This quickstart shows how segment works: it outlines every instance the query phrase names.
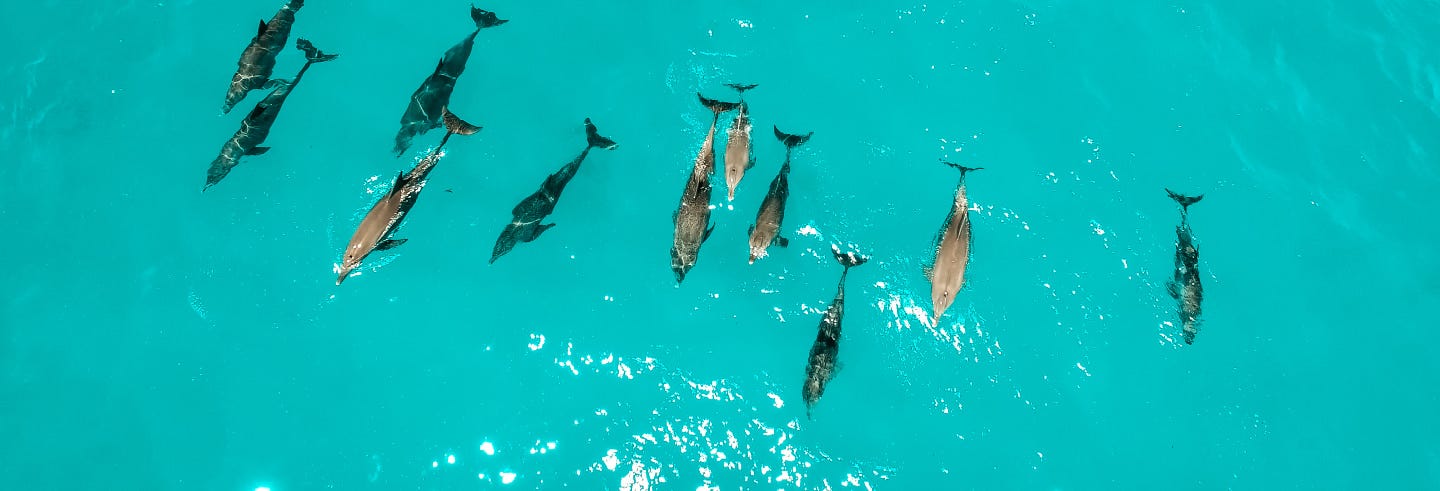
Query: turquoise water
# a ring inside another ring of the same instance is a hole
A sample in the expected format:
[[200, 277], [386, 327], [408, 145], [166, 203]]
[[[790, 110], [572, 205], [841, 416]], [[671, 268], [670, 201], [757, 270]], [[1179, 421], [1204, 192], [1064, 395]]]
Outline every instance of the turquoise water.
[[[341, 489], [1416, 489], [1440, 487], [1438, 337], [1422, 318], [1440, 305], [1439, 234], [1424, 214], [1440, 205], [1440, 5], [1433, 2], [995, 2], [802, 5], [551, 2], [487, 2], [509, 24], [482, 31], [450, 107], [485, 130], [454, 139], [399, 236], [411, 239], [337, 288], [332, 270], [360, 218], [394, 177], [442, 136], [431, 131], [401, 160], [389, 153], [407, 99], [444, 51], [474, 30], [464, 2], [309, 2], [291, 33], [342, 57], [310, 69], [278, 118], [264, 156], [248, 157], [219, 186], [201, 193], [206, 167], [263, 91], [222, 117], [217, 112], [240, 50], [282, 2], [180, 2], [6, 2], [0, 9], [0, 220], [13, 232], [0, 244], [7, 266], [0, 292], [0, 487], [7, 489], [282, 490]], [[725, 82], [750, 82], [757, 162], [729, 204], [717, 179], [715, 234], [678, 288], [666, 261], [676, 203], [710, 119], [693, 94], [734, 100]], [[938, 326], [926, 322], [930, 291], [922, 270], [958, 179], [939, 157], [986, 169], [968, 176], [975, 249], [966, 287]], [[586, 116], [621, 146], [591, 154], [551, 218], [559, 226], [488, 266], [489, 252], [513, 205], [582, 149]], [[852, 244], [874, 259], [850, 272], [839, 371], [809, 420], [800, 396], [806, 354], [842, 269], [829, 256], [830, 243]], [[1166, 295], [1179, 213], [1162, 188], [1207, 196], [1190, 210], [1207, 296], [1196, 344], [1179, 343], [1175, 301]], [[769, 127], [816, 135], [796, 152], [783, 248], [747, 266], [745, 232], [784, 154]], [[303, 58], [287, 47], [274, 76], [291, 76]]]

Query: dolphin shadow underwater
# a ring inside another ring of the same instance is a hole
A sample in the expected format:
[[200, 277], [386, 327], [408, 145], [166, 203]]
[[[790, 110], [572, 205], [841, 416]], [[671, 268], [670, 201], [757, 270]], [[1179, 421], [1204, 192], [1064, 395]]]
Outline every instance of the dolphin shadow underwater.
[[471, 6], [471, 17], [477, 28], [459, 43], [447, 50], [433, 71], [412, 95], [409, 104], [400, 121], [401, 127], [395, 138], [394, 154], [398, 157], [403, 156], [412, 144], [414, 138], [441, 126], [441, 110], [449, 105], [449, 101], [459, 76], [464, 72], [473, 47], [475, 38], [482, 29], [506, 24], [508, 20], [498, 18], [495, 13]]
[[539, 189], [519, 202], [512, 210], [512, 220], [506, 226], [497, 239], [489, 262], [492, 264], [499, 258], [512, 250], [518, 242], [530, 242], [535, 240], [544, 232], [555, 226], [554, 222], [542, 225], [541, 221], [552, 213], [565, 187], [575, 176], [591, 149], [598, 148], [612, 150], [619, 146], [612, 140], [601, 135], [588, 117], [584, 122], [587, 141], [586, 147], [574, 159], [546, 178]]
[[811, 419], [811, 411], [823, 394], [828, 384], [833, 378], [836, 372], [839, 343], [844, 306], [844, 291], [845, 281], [851, 268], [864, 264], [869, 258], [853, 252], [842, 253], [837, 245], [832, 245], [832, 252], [835, 258], [844, 268], [838, 283], [837, 294], [821, 319], [818, 332], [807, 359], [806, 376], [802, 389], [802, 396], [805, 403], [807, 419]]
[[222, 147], [220, 154], [211, 164], [207, 172], [207, 181], [202, 191], [207, 190], [225, 178], [232, 169], [238, 165], [243, 156], [255, 156], [263, 154], [271, 148], [260, 146], [266, 139], [284, 103], [312, 64], [334, 60], [339, 55], [323, 53], [306, 40], [302, 38], [297, 40], [296, 47], [304, 52], [307, 60], [292, 80], [274, 79], [267, 82], [266, 87], [274, 88], [242, 121], [241, 126], [237, 131]]
[[345, 249], [342, 262], [337, 268], [336, 286], [340, 285], [372, 252], [388, 250], [404, 243], [409, 239], [394, 239], [393, 235], [411, 210], [426, 183], [426, 178], [443, 155], [442, 149], [452, 135], [473, 135], [482, 128], [466, 122], [449, 112], [447, 108], [441, 108], [440, 112], [447, 132], [436, 147], [407, 173], [400, 173], [389, 191], [376, 202], [360, 223]]
[[233, 76], [222, 107], [222, 114], [228, 114], [234, 106], [246, 97], [249, 92], [266, 86], [275, 66], [276, 58], [285, 45], [299, 9], [303, 6], [304, 0], [291, 0], [280, 9], [268, 23], [262, 19], [259, 23], [258, 32], [248, 45], [237, 62], [237, 71]]

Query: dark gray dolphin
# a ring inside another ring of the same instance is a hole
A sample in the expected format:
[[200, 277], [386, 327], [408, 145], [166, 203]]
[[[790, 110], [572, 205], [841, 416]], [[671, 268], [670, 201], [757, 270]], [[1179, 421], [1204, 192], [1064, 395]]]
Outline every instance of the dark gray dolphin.
[[869, 259], [852, 252], [843, 254], [837, 246], [832, 244], [832, 252], [837, 260], [844, 268], [838, 284], [838, 291], [832, 303], [824, 314], [820, 323], [818, 333], [809, 354], [806, 369], [806, 377], [802, 390], [802, 395], [806, 405], [808, 419], [814, 406], [823, 394], [828, 383], [835, 375], [844, 305], [844, 284], [850, 268], [863, 264]]
[[412, 95], [408, 106], [400, 121], [401, 127], [396, 137], [394, 151], [399, 158], [411, 145], [413, 138], [441, 126], [440, 110], [447, 106], [457, 80], [464, 70], [474, 44], [474, 39], [481, 29], [502, 25], [508, 21], [497, 17], [495, 13], [471, 6], [471, 16], [476, 26], [475, 30], [461, 42], [448, 49], [438, 63], [435, 69]]
[[966, 269], [970, 258], [972, 241], [965, 181], [966, 172], [982, 169], [964, 167], [957, 164], [941, 161], [947, 165], [959, 169], [961, 174], [952, 205], [946, 218], [934, 240], [935, 260], [925, 271], [932, 284], [932, 301], [935, 322], [939, 320], [945, 311], [953, 302], [956, 294], [964, 285]]
[[270, 22], [260, 21], [258, 31], [237, 62], [238, 68], [233, 77], [222, 108], [222, 113], [227, 113], [252, 90], [258, 89], [266, 85], [273, 70], [277, 56], [286, 44], [290, 30], [295, 20], [295, 15], [303, 5], [304, 0], [291, 0], [277, 12]]
[[440, 111], [447, 132], [438, 146], [408, 172], [399, 174], [389, 191], [377, 201], [360, 223], [345, 250], [342, 264], [338, 268], [337, 287], [371, 252], [387, 250], [402, 244], [409, 239], [392, 239], [393, 235], [415, 203], [426, 182], [426, 177], [443, 155], [441, 149], [453, 134], [472, 135], [482, 128], [466, 122], [451, 113], [444, 107]]
[[492, 264], [500, 257], [507, 253], [519, 242], [531, 242], [556, 224], [540, 224], [543, 219], [552, 213], [566, 185], [575, 175], [592, 148], [614, 149], [618, 145], [612, 140], [601, 135], [588, 117], [584, 122], [587, 139], [587, 145], [580, 154], [556, 172], [547, 177], [538, 190], [522, 200], [512, 211], [512, 220], [501, 233], [495, 244], [490, 261]]
[[791, 167], [791, 159], [794, 148], [807, 142], [814, 132], [803, 135], [792, 135], [781, 132], [777, 127], [773, 127], [774, 134], [786, 148], [786, 157], [779, 172], [770, 184], [769, 189], [758, 211], [755, 223], [749, 230], [749, 263], [753, 264], [755, 260], [767, 256], [766, 249], [773, 244], [783, 247], [788, 246], [788, 239], [778, 235], [783, 221], [788, 194], [788, 177]]
[[307, 61], [293, 79], [288, 81], [281, 79], [270, 80], [266, 85], [274, 89], [246, 116], [237, 132], [222, 147], [221, 152], [211, 164], [207, 172], [207, 181], [202, 191], [216, 185], [238, 164], [243, 156], [264, 154], [270, 147], [259, 146], [264, 142], [284, 103], [310, 66], [314, 63], [329, 61], [335, 59], [339, 55], [322, 53], [304, 38], [297, 40], [296, 47], [305, 52]]
[[1203, 195], [1191, 197], [1182, 195], [1166, 189], [1167, 195], [1182, 206], [1181, 223], [1176, 229], [1177, 237], [1174, 278], [1167, 283], [1167, 291], [1178, 303], [1183, 337], [1185, 344], [1192, 344], [1197, 333], [1203, 292], [1198, 265], [1198, 249], [1194, 243], [1191, 229], [1187, 220], [1189, 206], [1203, 199]]
[[751, 152], [751, 135], [752, 125], [748, 113], [748, 105], [744, 102], [743, 93], [758, 86], [757, 84], [725, 84], [740, 94], [737, 116], [728, 130], [727, 144], [724, 155], [725, 169], [725, 177], [728, 194], [728, 200], [733, 201], [736, 189], [745, 172], [755, 165], [755, 161]]
[[688, 271], [694, 267], [701, 244], [709, 237], [714, 227], [709, 225], [712, 186], [710, 180], [716, 169], [715, 162], [714, 137], [720, 114], [735, 108], [737, 104], [708, 99], [697, 93], [701, 103], [713, 112], [712, 122], [702, 145], [684, 189], [677, 211], [672, 215], [675, 231], [671, 254], [671, 266], [678, 283], [682, 282]]

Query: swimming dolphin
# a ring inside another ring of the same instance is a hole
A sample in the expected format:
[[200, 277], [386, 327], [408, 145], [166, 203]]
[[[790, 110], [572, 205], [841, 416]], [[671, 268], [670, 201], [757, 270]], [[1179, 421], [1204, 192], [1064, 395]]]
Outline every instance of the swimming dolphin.
[[519, 242], [531, 242], [556, 224], [540, 224], [542, 220], [552, 213], [566, 185], [575, 175], [592, 148], [615, 149], [618, 145], [612, 140], [601, 135], [588, 117], [585, 121], [587, 145], [579, 155], [556, 172], [547, 177], [538, 190], [527, 197], [512, 209], [512, 220], [501, 233], [495, 245], [489, 262], [493, 264], [497, 259], [507, 253]]
[[290, 30], [295, 20], [295, 15], [303, 5], [304, 0], [289, 0], [268, 23], [263, 20], [259, 22], [258, 32], [243, 52], [237, 63], [238, 67], [226, 95], [221, 111], [226, 114], [251, 91], [266, 86], [275, 64], [276, 57], [286, 44]]
[[751, 132], [752, 126], [748, 113], [748, 106], [743, 99], [743, 92], [755, 88], [757, 84], [744, 85], [740, 84], [725, 84], [736, 90], [740, 95], [737, 115], [729, 129], [727, 143], [724, 156], [725, 168], [725, 176], [728, 192], [728, 200], [733, 201], [735, 191], [745, 172], [755, 165], [755, 161], [751, 153]]
[[755, 224], [749, 228], [749, 263], [753, 264], [755, 260], [767, 256], [766, 249], [773, 244], [783, 247], [788, 246], [788, 238], [778, 236], [783, 220], [788, 194], [788, 177], [793, 149], [808, 141], [814, 132], [803, 135], [792, 135], [781, 132], [777, 127], [773, 127], [775, 136], [786, 146], [786, 157], [778, 174], [773, 180], [757, 214]]
[[412, 95], [408, 106], [400, 121], [401, 127], [397, 135], [394, 150], [397, 157], [402, 156], [411, 145], [413, 138], [441, 126], [440, 110], [447, 106], [457, 80], [464, 70], [474, 44], [474, 39], [481, 29], [502, 25], [508, 21], [497, 17], [495, 13], [471, 6], [471, 17], [476, 26], [475, 30], [461, 42], [447, 50], [438, 63], [435, 69]]
[[701, 103], [713, 112], [712, 123], [705, 138], [683, 192], [678, 209], [672, 216], [675, 226], [674, 240], [671, 251], [671, 266], [678, 283], [682, 282], [689, 270], [694, 267], [700, 247], [714, 229], [709, 224], [712, 187], [710, 179], [715, 170], [714, 137], [720, 114], [735, 108], [737, 104], [708, 99], [697, 93]]
[[239, 163], [242, 156], [263, 154], [271, 148], [261, 146], [267, 136], [283, 104], [310, 66], [314, 63], [329, 61], [339, 57], [335, 54], [326, 54], [318, 50], [308, 41], [302, 38], [297, 40], [296, 47], [305, 52], [307, 61], [293, 79], [288, 81], [281, 79], [270, 80], [265, 86], [275, 88], [245, 118], [237, 132], [222, 147], [220, 154], [211, 164], [207, 172], [207, 181], [202, 191], [207, 190], [221, 181]]
[[442, 156], [441, 150], [453, 134], [472, 135], [482, 128], [466, 122], [449, 112], [447, 108], [441, 108], [440, 112], [447, 132], [438, 146], [408, 172], [399, 174], [389, 191], [381, 197], [363, 219], [346, 247], [342, 264], [338, 268], [337, 287], [371, 252], [387, 250], [402, 244], [409, 239], [392, 239], [393, 235], [415, 203], [426, 182], [426, 178]]
[[808, 419], [811, 415], [811, 410], [823, 394], [827, 384], [835, 375], [844, 304], [844, 284], [850, 268], [863, 264], [869, 259], [852, 252], [843, 254], [836, 245], [832, 245], [832, 252], [837, 260], [844, 268], [839, 281], [837, 293], [832, 303], [823, 315], [817, 336], [810, 351], [806, 368], [806, 378], [801, 391], [806, 405]]
[[1201, 306], [1203, 291], [1198, 268], [1198, 250], [1193, 241], [1192, 232], [1187, 220], [1188, 206], [1200, 201], [1204, 195], [1191, 197], [1182, 195], [1166, 189], [1167, 195], [1182, 206], [1181, 223], [1176, 229], [1177, 239], [1175, 258], [1175, 271], [1173, 280], [1167, 282], [1167, 290], [1170, 296], [1177, 300], [1178, 304], [1184, 342], [1192, 345], [1198, 330], [1198, 319], [1201, 313]]
[[966, 172], [982, 169], [964, 167], [953, 163], [941, 161], [947, 165], [959, 169], [961, 174], [952, 206], [934, 241], [935, 251], [935, 260], [925, 271], [932, 283], [932, 302], [936, 323], [952, 303], [956, 294], [964, 285], [966, 269], [970, 258], [972, 241], [965, 181]]

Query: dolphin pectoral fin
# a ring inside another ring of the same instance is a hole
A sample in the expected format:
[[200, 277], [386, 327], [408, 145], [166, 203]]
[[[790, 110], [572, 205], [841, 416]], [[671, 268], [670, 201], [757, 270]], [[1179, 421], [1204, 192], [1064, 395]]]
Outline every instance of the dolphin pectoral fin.
[[534, 234], [526, 241], [532, 241], [536, 239], [546, 231], [556, 226], [556, 223], [551, 223], [547, 224], [540, 224], [535, 230]]
[[708, 240], [712, 233], [715, 228], [715, 224], [711, 224], [705, 231], [702, 237], [702, 243]]
[[262, 88], [268, 90], [276, 88], [284, 85], [288, 85], [291, 81], [284, 79], [271, 79], [266, 81]]
[[250, 156], [256, 156], [261, 155], [269, 151], [272, 147], [265, 147], [262, 146], [258, 147], [254, 147], [246, 152], [245, 155]]
[[788, 238], [777, 236], [774, 242], [777, 245], [781, 247], [788, 247], [789, 242]]
[[1179, 285], [1174, 281], [1167, 281], [1166, 286], [1167, 293], [1173, 298], [1177, 300], [1181, 297], [1180, 296]]
[[382, 241], [376, 245], [375, 250], [379, 251], [383, 251], [388, 250], [403, 244], [409, 240], [407, 239], [389, 239]]
[[753, 235], [754, 231], [756, 227], [752, 224], [753, 225], [750, 225], [747, 231], [747, 236], [749, 235]]
[[756, 163], [756, 159], [752, 154], [749, 159], [745, 168], [747, 171], [754, 167]]

